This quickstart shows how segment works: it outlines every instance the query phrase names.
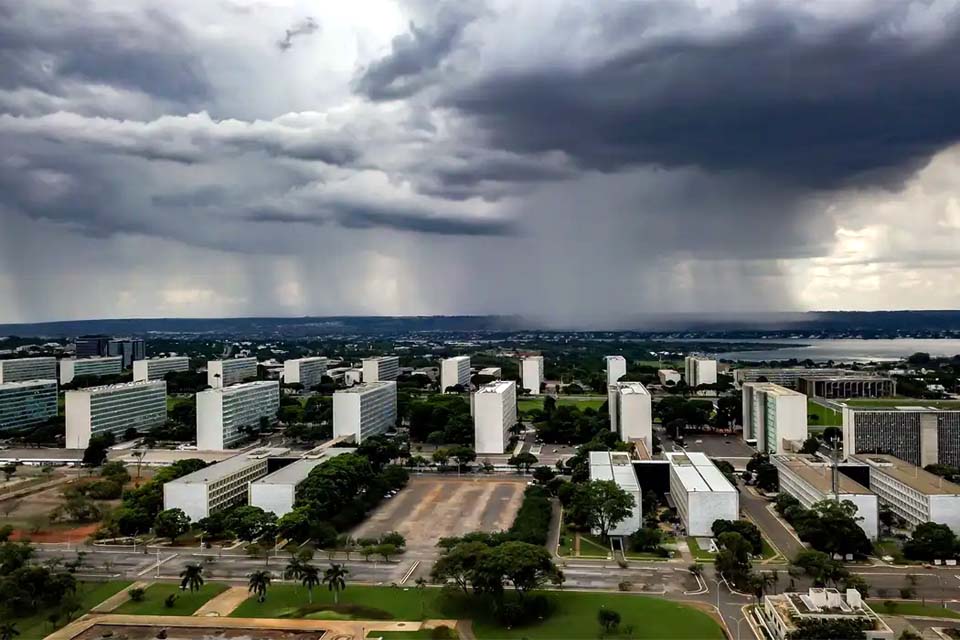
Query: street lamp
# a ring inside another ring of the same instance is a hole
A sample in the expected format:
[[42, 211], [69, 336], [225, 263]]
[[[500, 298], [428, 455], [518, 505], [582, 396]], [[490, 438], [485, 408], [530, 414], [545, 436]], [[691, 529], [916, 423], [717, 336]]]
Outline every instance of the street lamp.
[[746, 620], [746, 616], [742, 616], [742, 617], [735, 618], [735, 620], [737, 624], [737, 640], [741, 640], [740, 626], [742, 622]]
[[720, 608], [720, 585], [723, 581], [722, 578], [707, 578], [716, 585], [716, 594], [717, 602], [716, 607], [721, 616], [722, 614]]

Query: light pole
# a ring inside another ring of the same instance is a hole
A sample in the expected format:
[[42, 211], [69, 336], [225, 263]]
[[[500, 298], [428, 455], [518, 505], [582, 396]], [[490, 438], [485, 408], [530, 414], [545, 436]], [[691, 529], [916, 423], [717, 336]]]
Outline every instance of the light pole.
[[160, 576], [160, 551], [158, 548], [157, 553], [156, 575], [157, 578], [161, 577]]
[[722, 582], [722, 578], [718, 579], [719, 578], [707, 578], [715, 584], [716, 590], [716, 598], [717, 602], [716, 607], [720, 615], [722, 615], [720, 608], [720, 585]]
[[742, 616], [742, 617], [735, 618], [735, 620], [737, 624], [737, 640], [741, 640], [740, 626], [742, 622], [746, 620], [746, 616]]

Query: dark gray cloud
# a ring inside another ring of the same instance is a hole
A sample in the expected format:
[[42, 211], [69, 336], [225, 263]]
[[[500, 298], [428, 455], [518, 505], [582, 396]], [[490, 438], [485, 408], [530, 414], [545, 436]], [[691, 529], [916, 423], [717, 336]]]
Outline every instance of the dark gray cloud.
[[286, 29], [284, 38], [277, 42], [277, 47], [282, 51], [288, 51], [293, 45], [294, 39], [312, 34], [319, 30], [320, 26], [313, 17], [307, 17], [290, 28]]

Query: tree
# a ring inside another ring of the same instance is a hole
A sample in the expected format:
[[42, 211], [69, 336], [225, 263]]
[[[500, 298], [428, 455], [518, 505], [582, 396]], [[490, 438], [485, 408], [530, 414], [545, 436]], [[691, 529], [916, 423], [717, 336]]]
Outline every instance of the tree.
[[602, 608], [598, 610], [597, 618], [603, 632], [608, 634], [616, 631], [619, 626], [621, 621], [621, 617], [619, 613], [610, 609]]
[[185, 590], [189, 589], [192, 592], [200, 590], [204, 583], [204, 579], [202, 575], [203, 569], [201, 565], [192, 563], [186, 565], [180, 575], [181, 578], [180, 589]]
[[399, 549], [393, 544], [386, 543], [388, 544], [380, 544], [375, 547], [375, 551], [377, 554], [382, 556], [385, 562], [389, 562], [390, 557], [396, 555]]
[[476, 453], [472, 448], [464, 446], [458, 446], [450, 449], [448, 454], [457, 461], [458, 467], [458, 471], [462, 471], [463, 467], [476, 460], [477, 457]]
[[[509, 580], [518, 594], [522, 598], [526, 593], [543, 585], [557, 570], [551, 559], [551, 555], [544, 547], [523, 542], [510, 541], [495, 547], [479, 562], [479, 567], [484, 567], [488, 562], [504, 577]], [[487, 566], [487, 572], [492, 567]]]
[[799, 452], [799, 453], [804, 454], [811, 454], [815, 453], [819, 450], [820, 446], [820, 442], [815, 436], [811, 436], [805, 440]]
[[16, 472], [17, 468], [15, 464], [8, 464], [3, 466], [1, 470], [4, 474], [6, 481], [9, 481]]
[[431, 578], [436, 582], [445, 582], [452, 579], [466, 596], [468, 588], [474, 571], [485, 554], [489, 551], [489, 547], [482, 542], [473, 541], [471, 542], [461, 542], [453, 546], [436, 561], [431, 572]]
[[328, 589], [334, 593], [334, 604], [339, 604], [339, 592], [346, 589], [346, 578], [349, 574], [349, 570], [340, 564], [332, 563], [329, 568], [325, 571], [322, 582], [328, 585]]
[[391, 531], [381, 536], [380, 541], [381, 544], [391, 544], [398, 548], [402, 548], [406, 546], [406, 541], [403, 535], [396, 531]]
[[448, 451], [444, 449], [438, 449], [432, 454], [432, 458], [435, 463], [437, 463], [441, 471], [445, 470], [447, 464], [450, 458]]
[[815, 586], [838, 585], [849, 577], [849, 571], [843, 566], [842, 562], [833, 559], [826, 553], [814, 550], [807, 550], [799, 553], [792, 564], [813, 579]]
[[907, 558], [917, 560], [952, 559], [956, 556], [958, 548], [957, 538], [947, 525], [930, 522], [925, 522], [916, 526], [910, 539], [903, 545], [904, 554]]
[[17, 628], [16, 623], [12, 622], [2, 622], [0, 625], [0, 640], [13, 640], [15, 637], [20, 635], [20, 632]]
[[533, 472], [534, 479], [540, 484], [545, 485], [556, 476], [555, 472], [548, 466], [541, 465], [536, 467]]
[[734, 584], [742, 587], [746, 586], [750, 576], [752, 546], [741, 534], [734, 531], [726, 531], [719, 536], [717, 540], [720, 549], [715, 559], [715, 570]]
[[629, 537], [630, 545], [631, 550], [642, 552], [652, 551], [658, 548], [662, 541], [662, 531], [658, 528], [641, 528]]
[[271, 512], [266, 512], [261, 508], [250, 505], [233, 508], [227, 515], [225, 523], [226, 528], [243, 541], [251, 542], [259, 539], [268, 533], [276, 534], [276, 516]]
[[142, 602], [145, 597], [145, 589], [140, 587], [128, 589], [128, 594], [131, 601], [136, 602]]
[[154, 522], [154, 529], [157, 535], [162, 537], [169, 538], [171, 541], [188, 531], [190, 527], [190, 519], [179, 507], [162, 511], [158, 514]]
[[763, 550], [762, 543], [762, 537], [760, 531], [755, 524], [746, 520], [729, 521], [731, 520], [716, 520], [712, 526], [712, 532], [715, 538], [719, 537], [723, 533], [727, 531], [734, 531], [740, 534], [751, 546], [753, 555], [761, 555]]
[[510, 457], [508, 460], [508, 465], [516, 467], [519, 472], [522, 468], [523, 472], [529, 472], [530, 468], [538, 463], [538, 458], [530, 452], [522, 452], [521, 453]]
[[618, 486], [615, 482], [607, 480], [596, 480], [578, 486], [573, 498], [572, 509], [578, 518], [582, 518], [585, 525], [599, 532], [602, 538], [606, 540], [610, 530], [629, 516], [635, 505], [634, 500], [631, 495]]
[[872, 621], [868, 622], [863, 620], [829, 619], [816, 618], [812, 619], [801, 619], [796, 621], [797, 628], [788, 635], [788, 640], [836, 640], [841, 638], [845, 640], [866, 640], [866, 635], [864, 631], [868, 624], [872, 626]]
[[300, 570], [300, 580], [302, 585], [308, 589], [308, 599], [311, 604], [312, 602], [312, 592], [314, 588], [321, 584], [321, 580], [318, 569], [314, 566], [309, 564], [303, 564]]
[[292, 555], [283, 572], [283, 578], [288, 579], [299, 580], [302, 576], [304, 568], [304, 564], [297, 555]]
[[82, 465], [94, 467], [99, 466], [106, 460], [108, 450], [114, 443], [111, 438], [101, 435], [97, 435], [91, 437], [84, 452], [82, 460]]
[[257, 594], [257, 601], [261, 603], [265, 601], [267, 591], [271, 582], [272, 575], [269, 571], [260, 570], [249, 573], [248, 588], [248, 592]]

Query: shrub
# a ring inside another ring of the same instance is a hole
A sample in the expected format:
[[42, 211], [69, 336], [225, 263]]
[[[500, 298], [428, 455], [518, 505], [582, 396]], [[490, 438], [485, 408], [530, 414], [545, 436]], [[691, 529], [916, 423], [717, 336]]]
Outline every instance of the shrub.
[[165, 608], [173, 608], [177, 599], [178, 599], [178, 594], [170, 594], [165, 598], [164, 603]]
[[547, 541], [552, 513], [552, 508], [548, 490], [539, 486], [530, 486], [525, 490], [523, 502], [511, 527], [508, 531], [509, 537], [513, 540], [539, 545], [544, 545]]
[[132, 589], [128, 590], [128, 594], [130, 598], [133, 602], [142, 602], [145, 597], [145, 589], [137, 587]]
[[623, 592], [627, 592], [631, 591], [633, 587], [633, 583], [630, 581], [622, 581], [618, 583], [618, 590]]

